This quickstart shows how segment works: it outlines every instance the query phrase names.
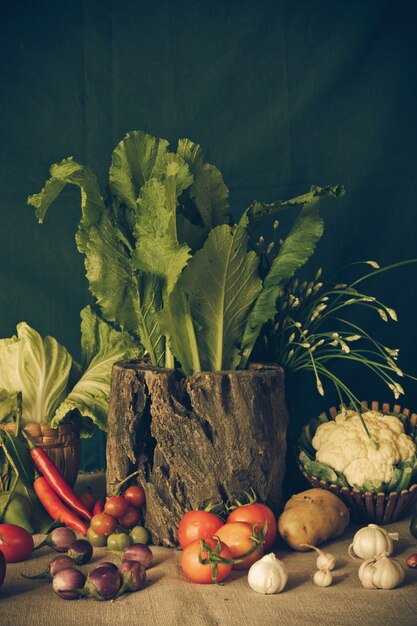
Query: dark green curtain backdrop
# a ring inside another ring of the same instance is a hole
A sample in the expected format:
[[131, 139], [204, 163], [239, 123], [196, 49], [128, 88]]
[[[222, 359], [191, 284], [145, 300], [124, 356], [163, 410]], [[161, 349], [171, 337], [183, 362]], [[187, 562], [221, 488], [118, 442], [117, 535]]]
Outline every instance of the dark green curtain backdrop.
[[[417, 256], [417, 125], [416, 121], [417, 3], [413, 0], [282, 0], [142, 1], [80, 0], [53, 2], [0, 0], [0, 337], [13, 335], [17, 322], [25, 320], [43, 334], [51, 334], [79, 356], [79, 311], [89, 300], [81, 256], [75, 251], [74, 234], [79, 218], [79, 194], [69, 188], [40, 227], [26, 203], [26, 196], [41, 189], [51, 163], [70, 155], [92, 166], [104, 183], [112, 149], [128, 130], [141, 129], [174, 142], [185, 135], [203, 145], [208, 159], [219, 167], [230, 189], [232, 209], [237, 216], [255, 198], [265, 200], [284, 199], [306, 191], [313, 184], [343, 183], [348, 190], [345, 199], [325, 205], [326, 231], [310, 269], [325, 265], [327, 276], [352, 260], [374, 259], [386, 264]], [[369, 282], [368, 289], [398, 311], [399, 323], [386, 325], [371, 315], [360, 320], [389, 344], [400, 349], [402, 367], [416, 375], [416, 288], [417, 266], [394, 271]], [[291, 403], [292, 419], [299, 423], [337, 400], [330, 390], [322, 400], [307, 381], [300, 380]], [[360, 397], [391, 400], [387, 391], [359, 370], [345, 370], [346, 379]], [[103, 437], [85, 449], [84, 468], [98, 467], [103, 463]], [[416, 385], [406, 384], [408, 405], [417, 408]]]

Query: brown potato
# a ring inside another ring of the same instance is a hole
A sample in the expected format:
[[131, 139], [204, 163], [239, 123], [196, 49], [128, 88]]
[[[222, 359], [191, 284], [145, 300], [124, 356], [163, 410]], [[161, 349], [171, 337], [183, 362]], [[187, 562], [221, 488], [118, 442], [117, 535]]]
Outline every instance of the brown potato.
[[320, 488], [314, 488], [292, 496], [285, 505], [284, 510], [278, 520], [278, 532], [287, 544], [296, 550], [305, 551], [310, 548], [302, 547], [299, 544], [308, 544], [316, 546], [330, 539], [341, 535], [349, 522], [350, 517], [349, 512], [342, 500], [331, 492]]

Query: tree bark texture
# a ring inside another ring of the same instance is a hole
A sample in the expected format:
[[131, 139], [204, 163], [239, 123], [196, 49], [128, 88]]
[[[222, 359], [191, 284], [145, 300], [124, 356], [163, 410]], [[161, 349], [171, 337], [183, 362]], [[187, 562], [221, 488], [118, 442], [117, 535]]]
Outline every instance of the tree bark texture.
[[252, 365], [247, 371], [201, 372], [180, 380], [173, 370], [159, 369], [142, 362], [121, 362], [114, 365], [112, 373], [107, 444], [107, 492], [112, 495], [117, 484], [132, 472], [139, 470], [138, 482], [143, 485], [146, 493], [146, 507], [145, 524], [151, 534], [154, 543], [173, 547], [177, 545], [177, 529], [180, 519], [186, 511], [197, 508], [202, 501], [226, 499], [234, 494], [253, 488], [261, 501], [265, 502], [277, 513], [280, 508], [282, 486], [285, 470], [286, 434], [288, 418], [285, 403], [283, 368], [274, 366]]

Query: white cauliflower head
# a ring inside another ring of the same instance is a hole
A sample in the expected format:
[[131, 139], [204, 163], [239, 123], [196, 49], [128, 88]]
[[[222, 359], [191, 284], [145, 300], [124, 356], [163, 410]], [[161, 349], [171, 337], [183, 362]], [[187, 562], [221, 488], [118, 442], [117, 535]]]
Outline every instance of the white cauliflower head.
[[337, 471], [343, 473], [350, 486], [357, 485], [361, 486], [367, 480], [384, 482], [389, 483], [392, 477], [397, 464], [411, 459], [417, 450], [412, 438], [405, 434], [401, 420], [394, 416], [384, 414], [374, 411], [367, 411], [362, 414], [367, 427], [377, 447], [373, 448], [358, 415], [354, 410], [347, 410], [344, 414], [340, 413], [332, 420], [319, 426], [311, 443], [316, 450], [316, 460], [329, 465]]

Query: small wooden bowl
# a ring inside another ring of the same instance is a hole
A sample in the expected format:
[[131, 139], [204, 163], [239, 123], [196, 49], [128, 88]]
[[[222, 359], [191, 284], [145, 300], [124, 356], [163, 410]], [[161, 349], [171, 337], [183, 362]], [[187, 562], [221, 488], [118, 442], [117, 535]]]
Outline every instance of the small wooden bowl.
[[[300, 464], [300, 470], [312, 486], [325, 489], [333, 492], [341, 498], [350, 511], [352, 521], [374, 523], [382, 525], [397, 521], [407, 513], [417, 501], [417, 484], [413, 484], [408, 488], [400, 492], [382, 492], [374, 494], [347, 487], [341, 488], [336, 485], [308, 475]], [[380, 408], [380, 403], [374, 400], [371, 404], [371, 410], [386, 414], [391, 412], [406, 415], [413, 427], [417, 425], [417, 414], [396, 404], [391, 409], [389, 403], [383, 403]], [[341, 408], [331, 407], [328, 412], [332, 420], [339, 413]], [[367, 402], [362, 402], [361, 406], [365, 410], [369, 408]]]
[[[72, 422], [67, 422], [54, 429], [45, 424], [33, 423], [27, 423], [23, 428], [33, 441], [37, 445], [44, 449], [68, 484], [74, 486], [78, 474], [80, 459], [80, 438], [78, 426]], [[15, 433], [15, 423], [0, 423], [0, 428], [6, 429], [13, 434]], [[23, 442], [27, 442], [22, 438]]]

